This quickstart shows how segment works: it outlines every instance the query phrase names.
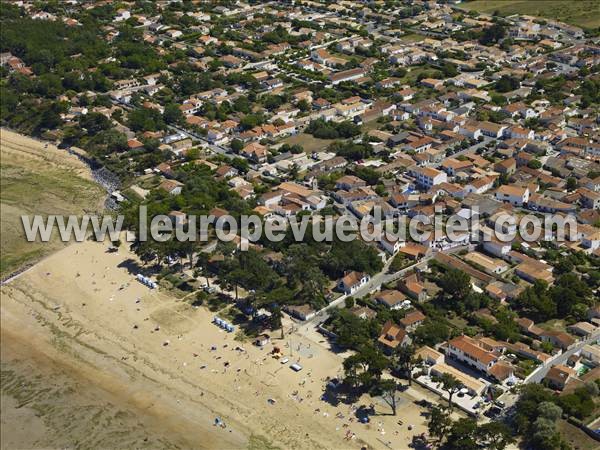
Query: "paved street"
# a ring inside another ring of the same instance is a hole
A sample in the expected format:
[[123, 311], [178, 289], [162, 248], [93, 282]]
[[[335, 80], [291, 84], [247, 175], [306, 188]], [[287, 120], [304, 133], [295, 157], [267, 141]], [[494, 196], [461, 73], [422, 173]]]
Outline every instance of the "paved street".
[[600, 340], [600, 332], [597, 332], [590, 337], [591, 338], [584, 339], [577, 343], [572, 348], [565, 351], [560, 355], [554, 359], [550, 365], [546, 366], [540, 366], [537, 370], [533, 372], [527, 380], [527, 383], [537, 383], [541, 382], [548, 372], [551, 367], [558, 365], [563, 364], [567, 361], [569, 357], [578, 352], [586, 345], [594, 341]]

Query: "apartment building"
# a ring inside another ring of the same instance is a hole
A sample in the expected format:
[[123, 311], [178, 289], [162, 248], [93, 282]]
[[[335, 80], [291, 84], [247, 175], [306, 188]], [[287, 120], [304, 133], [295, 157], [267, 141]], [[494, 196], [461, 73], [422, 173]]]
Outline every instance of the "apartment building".
[[497, 356], [491, 352], [486, 350], [478, 345], [477, 341], [467, 336], [460, 336], [453, 339], [448, 342], [448, 354], [449, 356], [478, 370], [487, 374], [498, 360]]
[[439, 170], [427, 167], [416, 167], [410, 170], [411, 176], [414, 176], [416, 181], [419, 186], [424, 187], [428, 189], [434, 186], [442, 183], [447, 182], [447, 174]]

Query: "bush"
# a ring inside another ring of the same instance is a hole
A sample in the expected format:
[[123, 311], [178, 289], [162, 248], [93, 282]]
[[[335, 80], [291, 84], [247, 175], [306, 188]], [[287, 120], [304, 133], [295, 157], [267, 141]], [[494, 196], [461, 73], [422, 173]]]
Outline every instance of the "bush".
[[346, 121], [338, 123], [328, 122], [322, 119], [318, 119], [310, 122], [306, 130], [307, 133], [311, 134], [315, 137], [321, 139], [326, 139], [349, 138], [356, 136], [360, 134], [360, 127], [352, 122]]

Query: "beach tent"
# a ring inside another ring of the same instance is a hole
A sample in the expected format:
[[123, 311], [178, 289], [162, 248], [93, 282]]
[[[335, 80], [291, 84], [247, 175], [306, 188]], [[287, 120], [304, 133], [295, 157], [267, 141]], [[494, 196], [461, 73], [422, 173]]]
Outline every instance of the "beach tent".
[[146, 277], [141, 274], [137, 274], [136, 277], [138, 281], [150, 288], [153, 289], [157, 288], [157, 283]]

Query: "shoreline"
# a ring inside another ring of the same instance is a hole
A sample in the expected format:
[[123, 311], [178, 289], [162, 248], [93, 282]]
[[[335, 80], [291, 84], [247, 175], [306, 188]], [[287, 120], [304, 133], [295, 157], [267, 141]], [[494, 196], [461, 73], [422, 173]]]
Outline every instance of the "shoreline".
[[74, 153], [60, 149], [50, 142], [19, 133], [6, 127], [0, 127], [0, 147], [2, 154], [2, 227], [3, 273], [5, 261], [8, 269], [0, 278], [2, 286], [29, 270], [36, 264], [63, 247], [53, 239], [51, 243], [44, 246], [39, 243], [17, 242], [25, 237], [20, 219], [20, 214], [80, 214], [88, 211], [101, 211], [105, 210], [109, 193], [106, 186], [99, 182], [90, 165]]

